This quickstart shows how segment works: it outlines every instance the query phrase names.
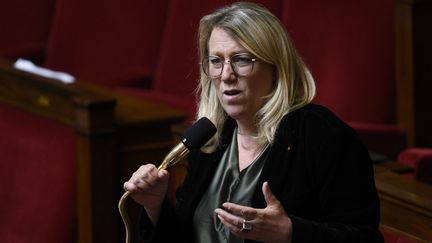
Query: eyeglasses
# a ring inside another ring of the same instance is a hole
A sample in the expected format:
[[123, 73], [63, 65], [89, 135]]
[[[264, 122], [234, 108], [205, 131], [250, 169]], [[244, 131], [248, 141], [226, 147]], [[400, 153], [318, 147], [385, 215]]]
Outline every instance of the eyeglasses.
[[225, 63], [229, 63], [232, 69], [236, 76], [245, 76], [252, 72], [254, 63], [258, 59], [252, 58], [248, 53], [239, 53], [241, 54], [236, 54], [230, 57], [229, 60], [224, 61], [221, 57], [215, 56], [208, 56], [204, 58], [201, 64], [204, 72], [207, 75], [211, 78], [217, 78], [221, 77]]

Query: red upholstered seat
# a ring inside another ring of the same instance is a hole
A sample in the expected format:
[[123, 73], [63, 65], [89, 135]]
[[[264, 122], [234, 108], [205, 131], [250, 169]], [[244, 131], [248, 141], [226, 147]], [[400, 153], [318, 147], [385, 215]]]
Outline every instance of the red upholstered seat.
[[415, 169], [411, 177], [414, 177], [416, 180], [432, 185], [432, 148], [409, 148], [404, 150], [399, 154], [398, 158], [398, 162], [412, 166]]
[[372, 151], [378, 152], [386, 157], [393, 159], [397, 158], [400, 152], [401, 151], [406, 148], [407, 144], [406, 139], [407, 141], [406, 134], [403, 129], [395, 125], [378, 123], [358, 122], [353, 121], [347, 123], [355, 128], [359, 135], [362, 140], [366, 142], [369, 150]]
[[88, 1], [84, 0], [57, 0], [57, 7], [47, 50], [45, 67], [69, 72], [81, 79], [110, 86], [132, 84], [147, 81], [153, 76], [159, 53], [159, 47], [164, 28], [167, 11], [167, 0], [150, 1], [132, 0], [127, 1], [105, 0]]
[[350, 122], [363, 138], [369, 147], [379, 153], [384, 153], [394, 160], [401, 148], [405, 147], [405, 136], [402, 130], [395, 125], [395, 92], [394, 69], [393, 0], [375, 1], [363, 1], [357, 0], [348, 2], [341, 0], [332, 1], [324, 3], [319, 0], [306, 1], [286, 0], [283, 12], [283, 21], [291, 35], [297, 48], [315, 77], [317, 85], [317, 96], [314, 102], [323, 104], [330, 108], [344, 120]]
[[19, 1], [2, 1], [0, 7], [0, 28], [1, 32], [0, 45], [0, 56], [15, 59], [21, 57], [29, 58], [39, 62], [42, 58], [49, 32], [54, 11], [55, 0], [44, 0], [40, 1], [28, 0], [21, 0]]
[[0, 177], [0, 242], [26, 243], [30, 242], [41, 243], [73, 243], [77, 241], [76, 216], [76, 177], [75, 168], [76, 164], [75, 153], [76, 155], [74, 132], [70, 127], [23, 112], [1, 104], [0, 109], [0, 156], [1, 160]]

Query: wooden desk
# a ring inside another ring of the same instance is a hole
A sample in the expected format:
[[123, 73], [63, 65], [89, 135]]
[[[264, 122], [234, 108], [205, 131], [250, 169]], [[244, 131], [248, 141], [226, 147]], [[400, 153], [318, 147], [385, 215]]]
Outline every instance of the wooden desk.
[[418, 182], [414, 180], [406, 178], [390, 171], [386, 168], [375, 164], [375, 180], [377, 188], [381, 201], [381, 224], [404, 233], [405, 234], [428, 242], [432, 242], [432, 187], [426, 184]]
[[171, 126], [184, 118], [184, 114], [172, 108], [149, 101], [139, 99], [116, 93], [107, 89], [81, 81], [71, 84], [64, 84], [57, 81], [15, 70], [10, 62], [0, 59], [0, 102], [35, 115], [47, 118], [67, 125], [74, 129], [76, 134], [77, 162], [77, 190], [78, 242], [83, 243], [96, 242], [111, 243], [118, 242], [120, 233], [123, 229], [117, 209], [117, 204], [122, 192], [122, 185], [141, 164], [150, 162], [158, 164], [173, 145], [173, 138]]
[[412, 173], [414, 172], [414, 168], [411, 166], [405, 164], [399, 163], [395, 161], [383, 161], [378, 163], [377, 164], [377, 165], [386, 169], [387, 170], [400, 174]]

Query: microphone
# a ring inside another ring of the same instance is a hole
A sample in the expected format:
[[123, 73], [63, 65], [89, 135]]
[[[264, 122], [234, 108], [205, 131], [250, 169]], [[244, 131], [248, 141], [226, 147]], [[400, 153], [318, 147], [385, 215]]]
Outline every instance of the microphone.
[[191, 127], [187, 129], [181, 139], [181, 143], [176, 146], [168, 153], [158, 169], [165, 169], [177, 163], [188, 154], [190, 150], [194, 149], [198, 149], [202, 147], [216, 132], [216, 128], [208, 118], [204, 117], [195, 122]]
[[[168, 167], [172, 166], [178, 162], [188, 154], [190, 150], [194, 149], [198, 149], [202, 147], [216, 132], [216, 128], [212, 122], [208, 118], [204, 117], [195, 122], [191, 127], [187, 129], [181, 139], [181, 143], [175, 146], [165, 157], [163, 161], [158, 168], [159, 170], [168, 168]], [[125, 208], [125, 203], [131, 192], [126, 191], [121, 198], [118, 205], [120, 213], [124, 223], [126, 231], [126, 238], [125, 242], [130, 243], [132, 234], [130, 224], [130, 220], [126, 213]]]

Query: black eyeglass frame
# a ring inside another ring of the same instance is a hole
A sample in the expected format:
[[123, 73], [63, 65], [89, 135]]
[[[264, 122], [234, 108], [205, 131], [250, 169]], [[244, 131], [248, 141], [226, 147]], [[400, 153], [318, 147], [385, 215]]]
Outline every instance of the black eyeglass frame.
[[[224, 59], [218, 56], [208, 56], [204, 57], [201, 63], [200, 62], [203, 71], [208, 77], [213, 78], [217, 78], [221, 77], [223, 72], [224, 66], [226, 63], [230, 63], [231, 68], [236, 76], [246, 76], [252, 72], [253, 70], [254, 64], [258, 59], [254, 57], [251, 57], [249, 53], [240, 53], [233, 55], [227, 60], [222, 61], [220, 64], [222, 65], [221, 70], [219, 75], [213, 76], [210, 75], [208, 70], [210, 65], [209, 62], [210, 62], [209, 58], [213, 57], [221, 60]], [[247, 65], [252, 65], [250, 70], [247, 74], [239, 75], [238, 72], [238, 68], [236, 64], [232, 60], [236, 58], [237, 57], [241, 57], [249, 59]]]

